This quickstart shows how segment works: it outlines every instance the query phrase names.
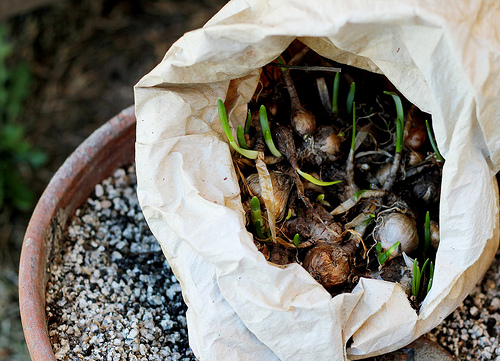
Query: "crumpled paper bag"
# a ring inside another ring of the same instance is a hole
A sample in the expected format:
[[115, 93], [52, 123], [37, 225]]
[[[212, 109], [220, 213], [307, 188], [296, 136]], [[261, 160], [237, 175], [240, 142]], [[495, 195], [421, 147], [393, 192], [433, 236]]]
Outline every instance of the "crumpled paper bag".
[[[173, 45], [159, 65], [135, 86], [137, 125], [136, 160], [139, 198], [145, 217], [181, 284], [186, 303], [190, 342], [195, 355], [202, 360], [339, 360], [365, 358], [400, 348], [433, 328], [458, 306], [486, 271], [497, 249], [499, 236], [498, 194], [494, 177], [500, 166], [500, 133], [497, 120], [500, 115], [500, 25], [500, 9], [496, 1], [379, 1], [373, 0], [325, 1], [233, 0], [201, 29], [186, 34]], [[230, 151], [219, 122], [216, 106], [217, 98], [224, 99], [233, 129], [244, 122], [246, 107], [257, 85], [259, 68], [275, 59], [296, 38], [321, 55], [342, 63], [385, 74], [403, 95], [422, 110], [431, 113], [438, 145], [446, 160], [443, 170], [440, 216], [441, 243], [437, 252], [434, 283], [418, 312], [411, 308], [406, 295], [398, 284], [363, 278], [352, 292], [332, 297], [297, 263], [283, 269], [269, 265], [255, 247], [251, 235], [246, 231], [236, 174], [232, 166]]]

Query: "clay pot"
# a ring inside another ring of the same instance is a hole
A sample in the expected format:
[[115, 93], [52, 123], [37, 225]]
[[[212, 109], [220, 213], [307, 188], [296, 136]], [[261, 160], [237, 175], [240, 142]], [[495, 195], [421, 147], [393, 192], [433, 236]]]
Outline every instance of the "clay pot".
[[56, 361], [48, 335], [45, 308], [46, 270], [53, 246], [59, 242], [69, 220], [77, 208], [83, 204], [93, 191], [95, 186], [111, 174], [119, 167], [134, 162], [135, 130], [136, 121], [133, 106], [126, 109], [106, 123], [85, 140], [65, 162], [53, 177], [38, 202], [28, 226], [23, 243], [20, 261], [19, 280], [19, 298], [21, 318], [26, 341], [32, 361]]

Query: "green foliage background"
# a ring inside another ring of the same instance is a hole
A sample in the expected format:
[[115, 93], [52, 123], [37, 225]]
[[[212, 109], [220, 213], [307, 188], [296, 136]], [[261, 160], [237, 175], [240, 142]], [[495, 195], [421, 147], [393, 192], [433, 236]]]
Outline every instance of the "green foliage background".
[[34, 194], [27, 185], [25, 178], [32, 171], [45, 163], [46, 155], [41, 151], [34, 149], [26, 137], [26, 131], [23, 125], [16, 123], [23, 109], [29, 90], [31, 75], [29, 67], [25, 64], [9, 64], [8, 60], [13, 51], [13, 45], [9, 43], [6, 30], [0, 26], [0, 210], [5, 206], [10, 206], [22, 211], [27, 211], [32, 207], [34, 200]]

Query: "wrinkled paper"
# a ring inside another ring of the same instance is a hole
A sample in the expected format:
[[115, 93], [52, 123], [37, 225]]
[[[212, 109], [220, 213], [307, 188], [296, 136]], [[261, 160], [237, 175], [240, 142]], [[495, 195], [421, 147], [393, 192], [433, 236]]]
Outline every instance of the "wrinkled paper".
[[[190, 344], [196, 356], [202, 360], [333, 360], [360, 359], [398, 349], [435, 327], [461, 303], [490, 265], [498, 245], [498, 195], [494, 176], [500, 167], [500, 86], [500, 9], [497, 1], [378, 1], [372, 0], [330, 1], [235, 0], [230, 2], [201, 29], [187, 33], [173, 45], [159, 65], [135, 86], [137, 125], [136, 161], [139, 199], [146, 219], [181, 284], [186, 304]], [[232, 166], [231, 154], [219, 121], [216, 102], [219, 97], [224, 100], [233, 129], [244, 123], [246, 107], [256, 88], [261, 67], [278, 57], [295, 38], [326, 58], [385, 75], [407, 99], [424, 111], [432, 114], [437, 143], [445, 159], [440, 208], [440, 226], [441, 242], [437, 254], [433, 286], [417, 313], [398, 284], [363, 278], [352, 292], [333, 297], [296, 263], [283, 269], [269, 265], [253, 244], [252, 235], [246, 231], [236, 174]]]

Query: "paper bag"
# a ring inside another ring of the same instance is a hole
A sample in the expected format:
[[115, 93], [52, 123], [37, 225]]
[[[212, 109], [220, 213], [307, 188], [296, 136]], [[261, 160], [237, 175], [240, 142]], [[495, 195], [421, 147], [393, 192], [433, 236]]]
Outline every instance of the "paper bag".
[[[500, 100], [499, 74], [500, 66], [500, 9], [495, 1], [378, 1], [372, 0], [330, 1], [233, 0], [201, 29], [187, 33], [173, 45], [159, 65], [135, 86], [137, 125], [136, 158], [139, 200], [148, 223], [181, 283], [186, 304], [190, 343], [195, 355], [202, 360], [339, 360], [365, 358], [398, 349], [433, 328], [458, 306], [488, 268], [498, 246], [498, 197], [495, 176], [500, 164]], [[437, 143], [445, 159], [440, 206], [440, 245], [437, 254], [433, 286], [417, 313], [398, 284], [363, 278], [353, 291], [333, 297], [297, 263], [282, 269], [268, 264], [255, 247], [250, 233], [246, 231], [239, 189], [228, 146], [219, 121], [216, 104], [218, 97], [224, 100], [234, 129], [245, 120], [246, 105], [256, 89], [260, 67], [274, 60], [297, 38], [323, 57], [385, 75], [407, 99], [424, 111], [432, 114]]]

